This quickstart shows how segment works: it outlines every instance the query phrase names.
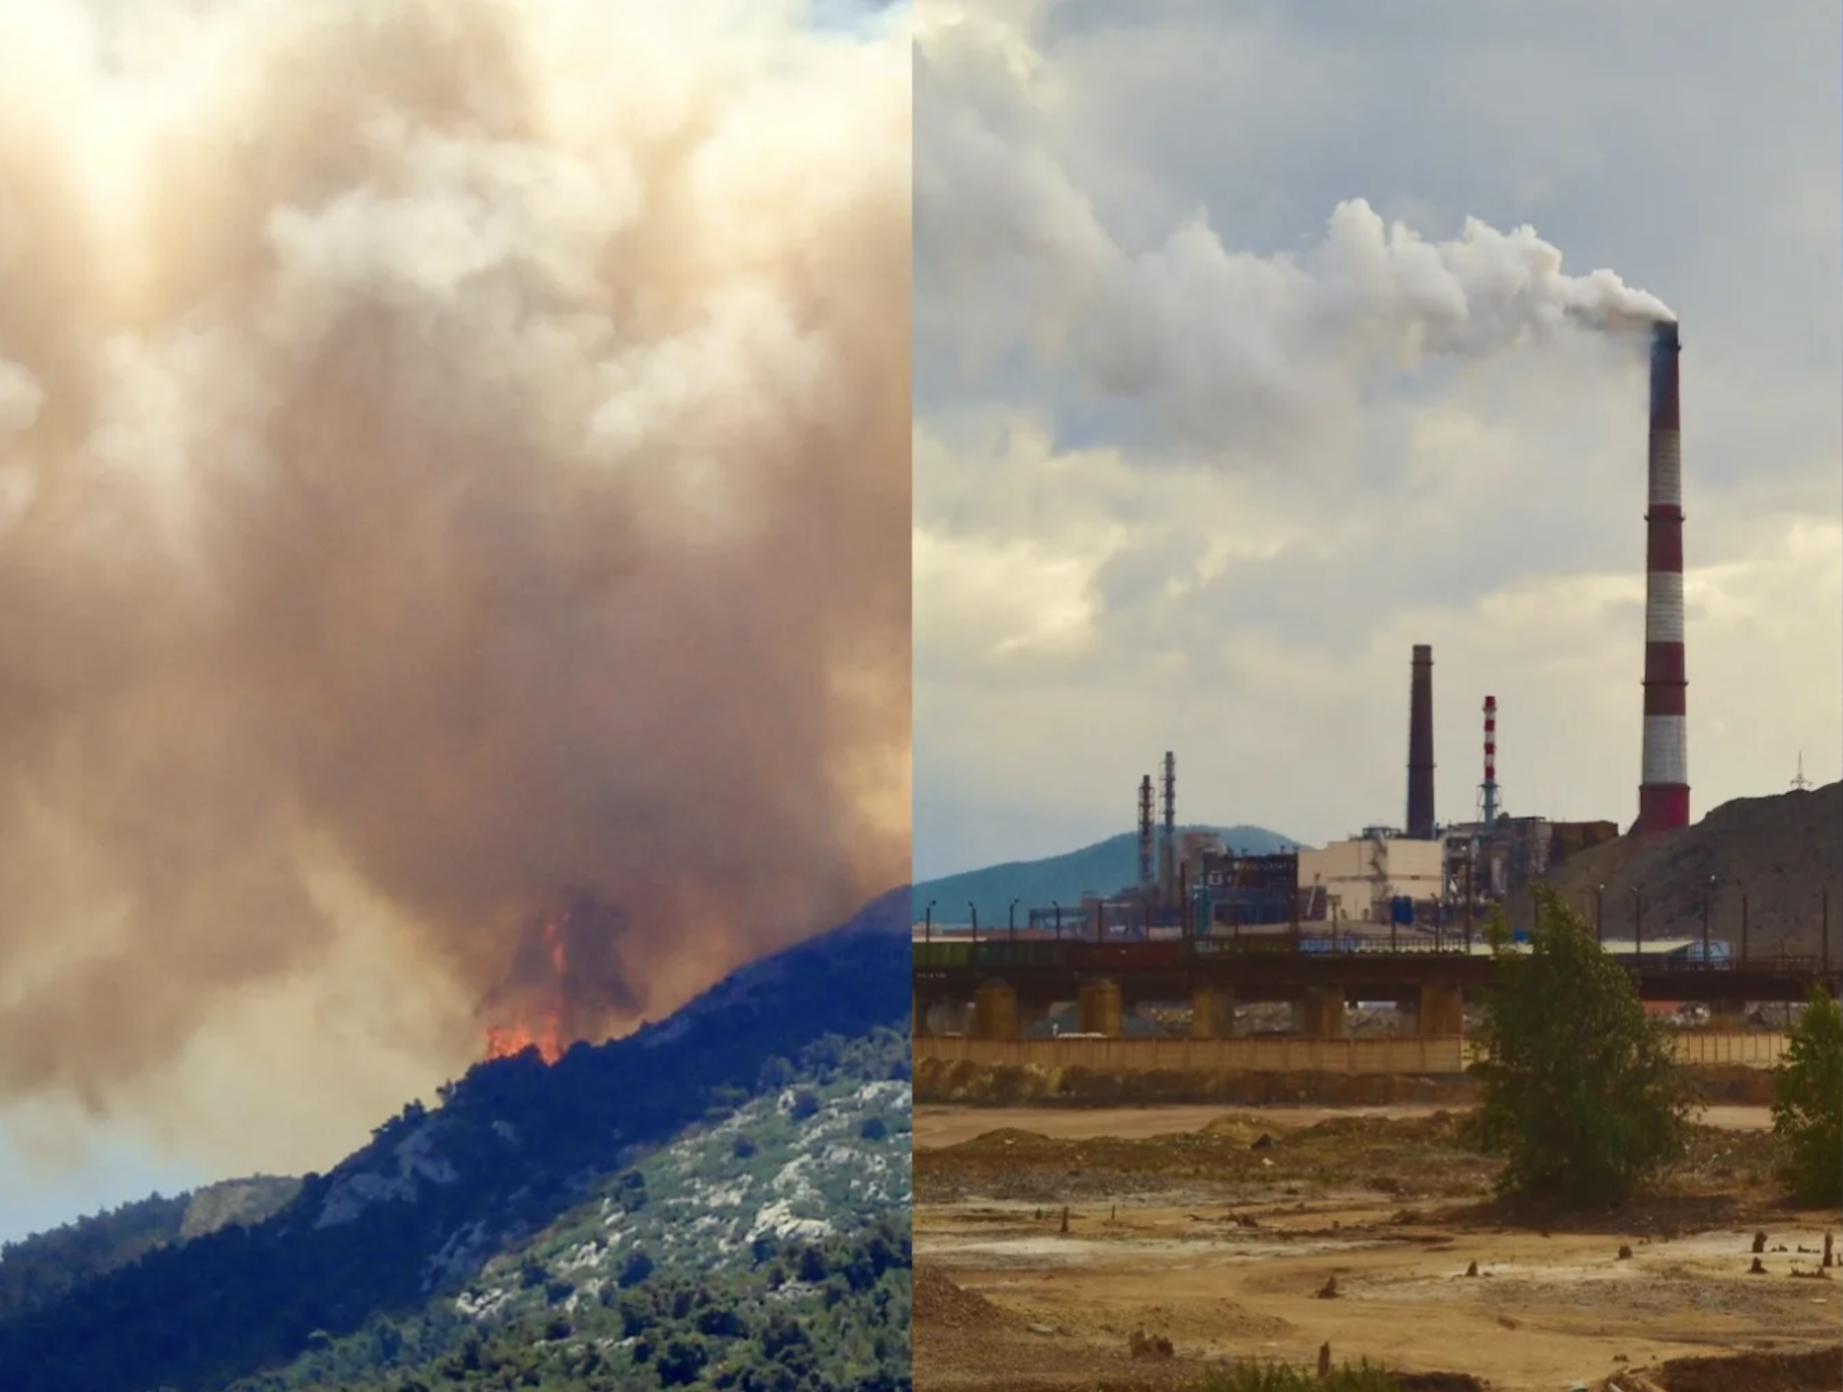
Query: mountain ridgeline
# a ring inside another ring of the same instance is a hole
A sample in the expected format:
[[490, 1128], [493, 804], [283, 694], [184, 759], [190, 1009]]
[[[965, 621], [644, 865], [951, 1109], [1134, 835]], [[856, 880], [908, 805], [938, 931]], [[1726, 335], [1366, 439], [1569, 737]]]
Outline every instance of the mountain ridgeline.
[[156, 1194], [19, 1241], [0, 1244], [0, 1324], [56, 1302], [75, 1288], [130, 1263], [154, 1249], [195, 1239], [233, 1224], [254, 1225], [291, 1202], [300, 1189], [300, 1180], [263, 1175], [211, 1184], [173, 1197]]
[[[922, 922], [932, 901], [936, 922], [962, 925], [970, 919], [969, 904], [975, 906], [982, 927], [1005, 927], [1013, 899], [1020, 927], [1030, 909], [1061, 904], [1071, 923], [1077, 921], [1083, 892], [1112, 894], [1137, 881], [1138, 837], [1130, 831], [1061, 855], [1030, 861], [1011, 862], [948, 876], [915, 885], [912, 894], [912, 922]], [[1178, 832], [1197, 831], [1218, 834], [1230, 849], [1260, 855], [1298, 848], [1301, 843], [1260, 827], [1240, 825], [1228, 827], [1184, 826]]]
[[881, 897], [845, 926], [741, 969], [666, 1021], [610, 1044], [576, 1046], [549, 1068], [532, 1052], [474, 1067], [431, 1111], [413, 1103], [330, 1173], [305, 1175], [295, 1196], [271, 1216], [174, 1241], [166, 1212], [151, 1222], [159, 1241], [122, 1267], [77, 1273], [56, 1296], [0, 1320], [0, 1387], [12, 1392], [273, 1392], [307, 1388], [399, 1392], [454, 1386], [572, 1389], [728, 1386], [752, 1392], [908, 1386], [909, 962], [906, 888]]

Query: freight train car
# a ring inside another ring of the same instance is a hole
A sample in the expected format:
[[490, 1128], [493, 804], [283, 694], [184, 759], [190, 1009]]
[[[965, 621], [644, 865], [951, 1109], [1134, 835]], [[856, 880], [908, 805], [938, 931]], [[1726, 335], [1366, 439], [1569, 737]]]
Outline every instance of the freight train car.
[[1058, 945], [1067, 954], [1060, 960], [1075, 971], [1086, 973], [1104, 973], [1110, 971], [1137, 971], [1179, 968], [1186, 959], [1190, 939], [1171, 939], [1102, 943], [1071, 943]]
[[1063, 951], [1067, 945], [1053, 941], [994, 939], [981, 939], [973, 948], [973, 962], [981, 970], [997, 971], [1014, 967], [1057, 967], [1065, 962]]
[[974, 944], [969, 941], [914, 941], [912, 945], [912, 960], [914, 968], [934, 970], [964, 968], [972, 965]]
[[1228, 935], [1193, 938], [1186, 944], [1189, 954], [1199, 958], [1212, 958], [1231, 955], [1288, 954], [1301, 950], [1301, 939], [1290, 933], [1268, 933]]

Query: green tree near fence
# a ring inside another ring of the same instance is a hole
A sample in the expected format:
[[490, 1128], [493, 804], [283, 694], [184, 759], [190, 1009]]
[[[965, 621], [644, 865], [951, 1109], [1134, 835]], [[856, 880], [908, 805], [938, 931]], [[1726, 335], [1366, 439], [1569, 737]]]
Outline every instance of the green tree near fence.
[[1629, 972], [1601, 949], [1590, 926], [1552, 890], [1535, 889], [1535, 919], [1526, 951], [1511, 943], [1503, 918], [1496, 915], [1487, 930], [1495, 949], [1495, 972], [1481, 1035], [1484, 1057], [1472, 1070], [1483, 1085], [1477, 1132], [1486, 1151], [1507, 1157], [1498, 1185], [1502, 1193], [1573, 1209], [1616, 1203], [1652, 1179], [1685, 1151], [1689, 1104], [1666, 1029], [1647, 1014]]
[[1786, 1054], [1774, 1072], [1774, 1131], [1787, 1146], [1788, 1155], [1781, 1176], [1802, 1201], [1818, 1207], [1843, 1204], [1843, 1009], [1820, 984], [1813, 983], [1799, 1021], [1789, 1031]]

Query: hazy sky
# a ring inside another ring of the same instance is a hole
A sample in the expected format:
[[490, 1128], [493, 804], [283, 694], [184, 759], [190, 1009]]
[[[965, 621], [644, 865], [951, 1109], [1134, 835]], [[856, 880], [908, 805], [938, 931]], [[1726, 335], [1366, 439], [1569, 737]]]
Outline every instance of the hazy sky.
[[[915, 876], [1067, 848], [1131, 826], [1137, 778], [1175, 749], [1181, 820], [1254, 822], [1314, 843], [1404, 816], [1410, 646], [1434, 645], [1439, 815], [1457, 820], [1475, 809], [1484, 694], [1499, 698], [1499, 779], [1511, 813], [1632, 820], [1639, 774], [1647, 387], [1632, 339], [1558, 326], [1556, 304], [1620, 295], [1602, 269], [1663, 301], [1681, 319], [1692, 810], [1786, 788], [1798, 755], [1819, 782], [1843, 775], [1843, 353], [1839, 67], [1843, 11], [1829, 1], [1516, 5], [1462, 0], [1312, 6], [1235, 0], [976, 0], [923, 7], [916, 76]], [[1386, 227], [1397, 220], [1428, 242], [1464, 242], [1435, 253]]]

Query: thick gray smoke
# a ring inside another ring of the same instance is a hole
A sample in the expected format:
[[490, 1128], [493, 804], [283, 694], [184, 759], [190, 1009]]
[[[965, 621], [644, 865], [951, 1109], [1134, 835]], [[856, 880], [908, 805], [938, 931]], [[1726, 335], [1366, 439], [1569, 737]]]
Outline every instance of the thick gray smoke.
[[393, 986], [324, 992], [316, 1030], [394, 1039], [391, 1000], [436, 1010], [421, 1045], [447, 1068], [477, 1049], [482, 1007], [514, 972], [534, 917], [577, 892], [600, 905], [572, 956], [572, 1033], [615, 1032], [666, 1009], [746, 958], [829, 924], [908, 874], [910, 52], [906, 32], [850, 37], [807, 29], [793, 6], [557, 0], [150, 0], [94, 11], [73, 0], [9, 0], [0, 36], [0, 838], [0, 1099], [68, 1095], [100, 1107], [158, 1076], [210, 1027], [286, 1030], [312, 1010], [248, 1021], [242, 1003], [284, 983], [389, 960], [405, 973]]
[[[1573, 331], [1618, 329], [1673, 317], [1659, 300], [1604, 270], [1576, 276], [1562, 271], [1562, 253], [1525, 226], [1505, 233], [1470, 219], [1455, 239], [1434, 242], [1382, 217], [1362, 198], [1338, 204], [1321, 239], [1300, 251], [1258, 254], [1227, 249], [1201, 213], [1146, 250], [1123, 247], [1057, 157], [1030, 137], [1035, 103], [1055, 99], [1033, 91], [1035, 56], [1004, 26], [968, 18], [924, 33], [916, 62], [916, 257], [919, 340], [954, 345], [962, 364], [984, 374], [1026, 344], [1048, 374], [1079, 373], [1078, 387], [1136, 400], [1147, 428], [1165, 440], [1217, 452], [1238, 442], [1257, 452], [1309, 433], [1350, 410], [1375, 374], [1413, 371], [1431, 358], [1482, 359]], [[1643, 334], [1631, 334], [1635, 359], [1647, 347]]]

